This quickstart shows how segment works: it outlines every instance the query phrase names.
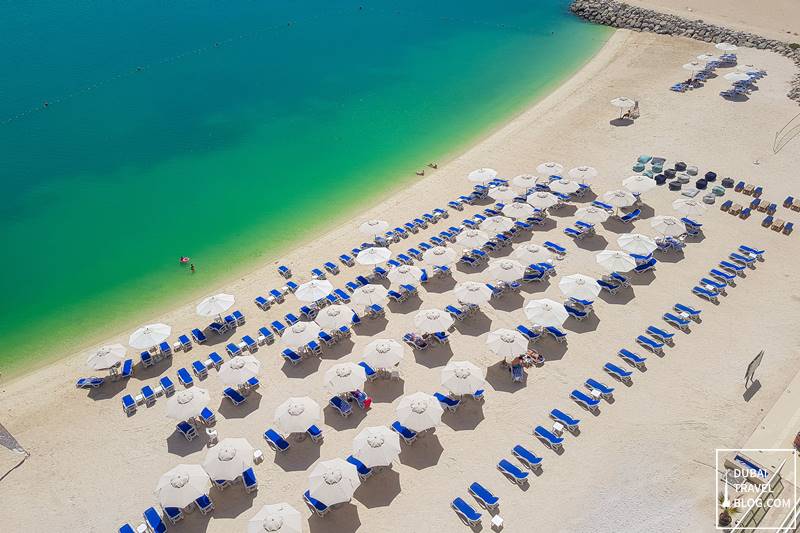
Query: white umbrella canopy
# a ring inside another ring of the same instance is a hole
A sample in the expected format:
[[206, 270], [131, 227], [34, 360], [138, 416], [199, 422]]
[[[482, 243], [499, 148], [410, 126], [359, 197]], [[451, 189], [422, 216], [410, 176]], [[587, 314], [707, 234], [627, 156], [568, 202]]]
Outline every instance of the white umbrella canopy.
[[672, 206], [674, 210], [686, 216], [700, 216], [704, 214], [707, 208], [703, 203], [691, 198], [681, 198], [673, 201]]
[[658, 216], [651, 219], [651, 227], [657, 232], [664, 236], [674, 237], [678, 237], [686, 233], [685, 225], [681, 221], [674, 217], [670, 216]]
[[480, 229], [490, 233], [494, 233], [495, 234], [504, 232], [510, 230], [514, 225], [514, 221], [507, 217], [501, 216], [492, 216], [483, 221], [480, 225]]
[[390, 282], [399, 285], [407, 284], [411, 285], [415, 285], [419, 283], [422, 276], [422, 270], [418, 267], [404, 264], [399, 266], [393, 267], [388, 271], [388, 278]]
[[405, 348], [403, 344], [391, 339], [376, 339], [368, 344], [365, 349], [364, 356], [365, 362], [371, 367], [377, 369], [386, 368], [390, 368], [397, 365], [404, 357]]
[[349, 501], [360, 484], [360, 480], [355, 466], [340, 458], [327, 461], [320, 461], [311, 471], [309, 475], [309, 490], [311, 497], [329, 506]]
[[594, 178], [598, 176], [598, 171], [594, 167], [588, 166], [579, 166], [573, 168], [569, 170], [568, 176], [573, 179], [577, 179], [585, 181]]
[[447, 313], [437, 309], [426, 309], [418, 312], [413, 319], [417, 330], [424, 334], [430, 334], [447, 331], [452, 325], [455, 320]]
[[555, 162], [550, 161], [548, 162], [542, 163], [536, 167], [536, 171], [541, 174], [547, 176], [556, 175], [560, 175], [563, 171], [563, 165]]
[[758, 68], [753, 65], [747, 64], [749, 65], [740, 65], [736, 67], [736, 71], [738, 72], [742, 72], [748, 74], [755, 73], [759, 73], [761, 69]]
[[529, 174], [522, 174], [517, 176], [512, 179], [512, 185], [522, 188], [526, 190], [535, 186], [539, 177]]
[[278, 504], [266, 505], [262, 507], [260, 511], [249, 520], [248, 525], [247, 533], [302, 533], [301, 516], [299, 512], [287, 503], [280, 503]]
[[698, 61], [692, 61], [681, 66], [685, 70], [691, 71], [693, 73], [698, 72], [704, 69], [705, 65]]
[[326, 280], [315, 279], [302, 284], [296, 289], [294, 293], [298, 300], [305, 302], [313, 302], [324, 298], [332, 292], [334, 288], [330, 281]]
[[647, 255], [653, 252], [658, 247], [654, 240], [650, 237], [645, 235], [632, 233], [619, 235], [617, 242], [621, 249], [631, 254], [643, 255]]
[[609, 212], [603, 209], [592, 206], [588, 207], [582, 207], [576, 210], [575, 215], [578, 220], [588, 223], [601, 223], [606, 221], [610, 215]]
[[341, 326], [351, 326], [354, 313], [351, 308], [340, 304], [335, 304], [324, 308], [317, 314], [315, 321], [323, 330], [332, 331], [338, 330]]
[[542, 246], [532, 243], [525, 243], [516, 248], [511, 255], [514, 258], [525, 264], [530, 264], [550, 261], [552, 257], [551, 252]]
[[442, 386], [449, 390], [453, 395], [461, 395], [472, 394], [479, 390], [485, 389], [486, 385], [485, 376], [485, 371], [469, 361], [451, 361], [442, 369], [441, 376], [441, 380]]
[[457, 235], [456, 240], [458, 244], [467, 248], [480, 248], [490, 240], [490, 238], [488, 234], [480, 230], [474, 229], [467, 229]]
[[309, 397], [291, 397], [281, 404], [276, 407], [274, 414], [274, 423], [280, 433], [287, 435], [293, 433], [304, 433], [312, 425], [317, 424], [320, 420], [320, 416], [321, 410], [319, 404]]
[[720, 57], [710, 54], [703, 53], [695, 57], [700, 61], [707, 62], [719, 61]]
[[329, 392], [334, 395], [338, 395], [357, 390], [363, 390], [366, 379], [365, 369], [361, 366], [351, 362], [336, 364], [324, 373], [324, 385]]
[[596, 279], [590, 277], [582, 274], [574, 274], [568, 276], [562, 277], [559, 283], [559, 287], [563, 294], [568, 297], [584, 300], [593, 300], [599, 295], [601, 288]]
[[122, 363], [126, 356], [127, 350], [123, 345], [117, 343], [100, 347], [95, 351], [90, 353], [87, 359], [87, 365], [94, 370], [104, 370], [112, 368]]
[[431, 395], [422, 392], [418, 392], [402, 397], [396, 409], [399, 422], [404, 426], [416, 432], [423, 431], [434, 427], [440, 423], [443, 410], [438, 400]]
[[227, 385], [239, 385], [244, 383], [250, 379], [259, 375], [261, 368], [261, 361], [252, 355], [243, 355], [232, 358], [221, 365], [218, 374], [219, 379]]
[[737, 50], [738, 48], [737, 46], [731, 43], [725, 42], [720, 42], [715, 45], [715, 48], [723, 51], [727, 51], [728, 52]]
[[306, 345], [310, 342], [316, 340], [321, 330], [320, 326], [314, 322], [298, 322], [285, 330], [280, 339], [282, 346], [294, 349], [299, 348]]
[[488, 302], [492, 295], [492, 291], [486, 284], [472, 281], [469, 281], [458, 284], [454, 289], [454, 294], [457, 300], [462, 303], [476, 305], [480, 305]]
[[401, 450], [400, 446], [399, 435], [385, 426], [365, 427], [353, 440], [353, 456], [369, 468], [391, 465], [398, 457]]
[[246, 438], [225, 438], [208, 451], [202, 465], [203, 469], [211, 479], [222, 481], [233, 481], [246, 470], [252, 467], [254, 463], [253, 458], [254, 448]]
[[170, 507], [185, 508], [200, 496], [207, 495], [211, 486], [211, 480], [201, 465], [179, 464], [161, 476], [158, 481], [155, 492], [157, 498], [162, 507]]
[[384, 234], [390, 227], [387, 221], [380, 220], [376, 219], [372, 219], [362, 223], [359, 227], [359, 231], [364, 234], [371, 236], [376, 236]]
[[497, 355], [506, 358], [512, 358], [525, 353], [528, 349], [528, 340], [518, 331], [502, 328], [488, 334], [486, 343], [491, 351]]
[[635, 106], [635, 101], [632, 99], [624, 96], [620, 96], [611, 100], [610, 102], [612, 106], [622, 109], [629, 109]]
[[538, 299], [529, 301], [525, 306], [524, 311], [526, 316], [533, 324], [544, 327], [550, 326], [561, 327], [568, 317], [568, 313], [562, 304], [549, 299]]
[[381, 285], [373, 284], [369, 284], [358, 288], [352, 293], [351, 300], [354, 304], [367, 307], [374, 304], [381, 305], [385, 304], [388, 299], [388, 289], [387, 289]]
[[655, 180], [646, 176], [640, 175], [635, 175], [627, 178], [622, 181], [623, 186], [630, 192], [642, 194], [651, 190], [657, 186]]
[[561, 180], [556, 180], [550, 183], [550, 190], [564, 194], [571, 194], [576, 192], [581, 188], [578, 182], [567, 179], [559, 179]]
[[497, 171], [491, 168], [479, 168], [469, 173], [467, 177], [469, 181], [474, 183], [485, 184], [495, 179], [498, 174]]
[[627, 272], [636, 267], [636, 260], [628, 254], [622, 251], [605, 250], [597, 253], [596, 256], [596, 262], [605, 269], [610, 272]]
[[392, 257], [392, 252], [388, 248], [378, 247], [372, 247], [361, 250], [356, 257], [356, 262], [363, 265], [376, 265], [387, 261]]
[[210, 399], [208, 391], [204, 389], [196, 387], [192, 387], [191, 389], [181, 390], [177, 392], [167, 400], [166, 415], [170, 418], [182, 421], [186, 421], [199, 415], [202, 410], [209, 404]]
[[723, 76], [726, 80], [734, 82], [741, 81], [746, 81], [751, 79], [749, 75], [743, 72], [732, 72], [726, 74]]
[[519, 202], [514, 202], [504, 206], [502, 210], [503, 215], [511, 218], [518, 219], [528, 218], [535, 213], [535, 209], [530, 204]]
[[545, 209], [556, 205], [559, 201], [556, 196], [548, 192], [543, 191], [539, 191], [528, 195], [526, 199], [527, 203], [536, 208], [541, 209]]
[[436, 246], [423, 253], [423, 261], [427, 264], [433, 266], [446, 266], [455, 262], [457, 258], [456, 250], [442, 246]]
[[491, 261], [489, 267], [486, 272], [486, 275], [489, 279], [506, 282], [511, 282], [519, 280], [525, 275], [526, 267], [518, 261], [510, 259], [496, 259]]
[[500, 185], [502, 186], [493, 187], [489, 189], [488, 195], [492, 198], [499, 201], [504, 201], [511, 200], [519, 195], [515, 190], [510, 187], [505, 185]]
[[626, 190], [614, 190], [606, 192], [603, 196], [603, 201], [608, 204], [617, 208], [630, 206], [634, 204], [636, 200], [632, 193]]
[[208, 317], [212, 317], [217, 316], [228, 310], [235, 302], [235, 297], [232, 295], [224, 293], [220, 293], [206, 298], [199, 303], [196, 307], [196, 313], [201, 316]]
[[135, 331], [130, 335], [128, 344], [132, 347], [139, 349], [147, 349], [156, 346], [168, 338], [171, 333], [171, 326], [161, 323], [147, 325], [140, 328]]

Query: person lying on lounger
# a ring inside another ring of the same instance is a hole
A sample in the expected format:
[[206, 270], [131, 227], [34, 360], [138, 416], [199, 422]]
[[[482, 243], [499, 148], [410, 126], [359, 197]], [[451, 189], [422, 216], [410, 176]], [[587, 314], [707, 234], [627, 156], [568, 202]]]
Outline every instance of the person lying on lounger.
[[528, 366], [533, 365], [538, 366], [544, 364], [544, 357], [535, 350], [529, 349], [526, 354], [522, 356], [523, 360], [530, 361]]

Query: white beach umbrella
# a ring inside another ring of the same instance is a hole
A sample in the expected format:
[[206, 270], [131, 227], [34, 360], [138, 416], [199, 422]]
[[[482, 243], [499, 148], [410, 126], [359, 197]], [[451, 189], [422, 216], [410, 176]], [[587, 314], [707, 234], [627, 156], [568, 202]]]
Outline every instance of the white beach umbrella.
[[605, 269], [610, 272], [627, 272], [636, 267], [636, 260], [627, 253], [621, 251], [607, 250], [596, 253], [596, 262]]
[[703, 203], [691, 198], [681, 198], [673, 201], [672, 205], [673, 209], [686, 216], [700, 216], [704, 214], [707, 208]]
[[396, 409], [399, 422], [404, 426], [413, 431], [418, 432], [433, 428], [441, 422], [441, 417], [443, 413], [443, 409], [437, 399], [431, 395], [422, 392], [418, 392], [402, 397]]
[[502, 186], [493, 187], [489, 189], [488, 195], [492, 198], [499, 201], [504, 201], [511, 200], [519, 195], [515, 190], [510, 187], [505, 185], [500, 185]]
[[485, 275], [491, 280], [494, 280], [506, 282], [511, 282], [519, 280], [525, 275], [526, 267], [518, 261], [510, 259], [496, 259], [491, 261]]
[[543, 191], [539, 191], [528, 195], [526, 199], [527, 203], [536, 208], [541, 209], [545, 209], [553, 206], [559, 203], [559, 199], [554, 195], [548, 192]]
[[97, 350], [90, 353], [87, 359], [87, 363], [88, 367], [94, 370], [103, 370], [112, 368], [120, 364], [124, 361], [127, 351], [123, 345], [117, 343], [100, 347]]
[[606, 192], [603, 196], [603, 201], [608, 204], [617, 208], [630, 206], [634, 204], [636, 200], [632, 193], [626, 190], [614, 190]]
[[179, 464], [161, 476], [158, 481], [155, 492], [158, 501], [162, 507], [170, 507], [185, 508], [201, 496], [208, 494], [211, 486], [211, 480], [201, 465], [193, 464]]
[[699, 61], [708, 62], [720, 61], [720, 58], [714, 55], [704, 53], [697, 56], [696, 57]]
[[208, 391], [204, 389], [196, 387], [179, 391], [167, 399], [166, 415], [170, 418], [182, 421], [185, 421], [198, 416], [203, 409], [208, 406], [210, 399]]
[[433, 266], [446, 266], [455, 262], [457, 258], [456, 250], [442, 246], [436, 246], [423, 253], [423, 261], [427, 264]]
[[492, 216], [484, 220], [480, 225], [480, 229], [490, 233], [502, 233], [511, 229], [514, 225], [514, 221], [508, 217], [502, 216]]
[[570, 169], [568, 175], [570, 178], [585, 181], [597, 177], [598, 171], [594, 167], [588, 166], [580, 166]]
[[302, 533], [301, 514], [294, 508], [286, 503], [280, 503], [278, 504], [266, 505], [261, 508], [258, 513], [249, 520], [248, 525], [247, 533]]
[[372, 247], [361, 250], [356, 257], [356, 262], [363, 265], [376, 265], [387, 261], [392, 257], [392, 252], [388, 248], [378, 247]]
[[220, 293], [206, 298], [199, 303], [196, 307], [196, 313], [201, 316], [208, 317], [212, 317], [217, 316], [228, 310], [235, 302], [235, 297], [232, 295], [224, 293]]
[[563, 165], [555, 162], [550, 161], [548, 162], [542, 163], [536, 167], [536, 171], [541, 174], [546, 176], [557, 175], [561, 175], [563, 171]]
[[219, 379], [226, 385], [239, 385], [244, 383], [250, 379], [259, 375], [261, 368], [261, 361], [252, 355], [243, 355], [232, 358], [221, 365], [218, 374]]
[[467, 177], [469, 181], [474, 183], [485, 184], [495, 179], [498, 174], [497, 171], [491, 168], [479, 168], [469, 173]]
[[485, 371], [469, 361], [451, 361], [441, 370], [441, 385], [455, 395], [461, 395], [472, 394], [479, 390], [485, 389], [486, 385], [485, 376]]
[[517, 176], [512, 179], [512, 184], [525, 190], [526, 190], [535, 186], [539, 177], [529, 174], [522, 174]]
[[686, 233], [685, 224], [676, 218], [671, 216], [659, 216], [651, 218], [651, 227], [657, 232], [664, 236], [674, 237], [678, 237]]
[[388, 289], [387, 289], [381, 285], [373, 284], [369, 284], [356, 289], [351, 296], [351, 300], [354, 304], [366, 307], [374, 304], [381, 305], [385, 304], [388, 299]]
[[306, 396], [302, 397], [291, 397], [275, 408], [274, 414], [274, 423], [280, 433], [286, 435], [293, 433], [304, 433], [312, 425], [317, 424], [320, 420], [320, 416], [321, 410], [319, 404], [309, 397]]
[[596, 279], [590, 277], [582, 274], [575, 274], [562, 277], [559, 282], [559, 287], [563, 294], [568, 297], [584, 300], [593, 300], [599, 295], [601, 288]]
[[737, 50], [738, 48], [737, 46], [731, 43], [725, 42], [720, 42], [715, 45], [715, 49], [716, 48], [723, 51], [729, 52]]
[[446, 312], [436, 309], [426, 309], [418, 312], [413, 319], [417, 330], [424, 334], [429, 334], [446, 331], [452, 326], [454, 319]]
[[753, 65], [749, 64], [747, 65], [740, 65], [736, 67], [736, 71], [738, 72], [742, 72], [747, 74], [751, 74], [758, 73], [762, 70], [758, 68]]
[[365, 369], [361, 366], [351, 362], [346, 362], [335, 365], [327, 370], [324, 375], [324, 384], [329, 393], [337, 395], [357, 390], [363, 390], [366, 379]]
[[319, 311], [315, 319], [315, 321], [321, 329], [329, 331], [334, 331], [343, 326], [351, 326], [354, 313], [351, 308], [340, 304], [334, 304], [326, 307]]
[[627, 178], [622, 181], [623, 186], [630, 192], [642, 194], [651, 190], [657, 186], [656, 182], [653, 179], [643, 175], [635, 175]]
[[359, 231], [364, 234], [371, 236], [376, 236], [383, 235], [390, 227], [387, 221], [380, 220], [376, 219], [372, 219], [362, 223], [359, 227]]
[[616, 98], [615, 98], [610, 101], [611, 105], [618, 108], [622, 110], [631, 108], [635, 106], [635, 101], [632, 99], [625, 96], [621, 96]]
[[702, 70], [705, 68], [704, 64], [698, 61], [692, 61], [681, 66], [685, 70], [691, 71], [693, 74]]
[[285, 330], [280, 339], [281, 345], [292, 349], [296, 349], [306, 345], [310, 342], [316, 340], [322, 328], [314, 322], [298, 322]]
[[564, 194], [571, 194], [578, 191], [581, 188], [578, 182], [567, 179], [559, 179], [561, 180], [556, 180], [550, 183], [550, 189], [553, 191]]
[[369, 468], [385, 466], [388, 466], [398, 459], [401, 450], [400, 446], [399, 435], [385, 426], [365, 427], [353, 440], [353, 456]]
[[542, 246], [532, 243], [525, 243], [516, 248], [512, 254], [512, 257], [527, 265], [529, 264], [545, 262], [549, 261], [552, 257], [551, 252]]
[[252, 467], [254, 463], [253, 458], [254, 448], [246, 438], [225, 438], [207, 452], [202, 467], [211, 479], [222, 481], [233, 481], [246, 470]]
[[530, 217], [535, 213], [535, 209], [530, 204], [519, 202], [514, 202], [503, 206], [502, 213], [507, 217], [518, 219], [522, 219]]
[[403, 344], [391, 339], [376, 339], [368, 344], [365, 348], [364, 357], [365, 362], [371, 367], [375, 369], [384, 369], [396, 366], [404, 357], [405, 348]]
[[651, 237], [645, 235], [632, 233], [621, 234], [617, 239], [617, 242], [621, 249], [632, 254], [643, 255], [647, 255], [653, 252], [657, 247], [657, 245]]
[[422, 276], [422, 270], [418, 267], [404, 264], [399, 266], [393, 267], [388, 271], [388, 278], [393, 284], [400, 285], [406, 284], [415, 285], [419, 283]]
[[486, 284], [472, 281], [466, 281], [455, 286], [454, 293], [457, 300], [458, 301], [465, 304], [480, 305], [488, 302], [492, 295], [492, 291]]
[[466, 229], [457, 235], [456, 240], [458, 244], [467, 248], [479, 248], [486, 244], [490, 239], [487, 233], [476, 229]]
[[550, 299], [538, 299], [529, 301], [524, 308], [525, 315], [533, 324], [544, 327], [550, 326], [561, 327], [569, 316], [563, 305]]
[[326, 461], [321, 461], [309, 472], [309, 488], [310, 496], [326, 505], [330, 506], [349, 501], [360, 484], [360, 480], [355, 466], [340, 458]]
[[601, 223], [607, 220], [610, 214], [607, 210], [592, 206], [587, 207], [582, 207], [576, 210], [575, 217], [579, 220], [588, 223]]
[[528, 340], [518, 331], [502, 328], [488, 334], [486, 343], [491, 351], [497, 355], [506, 358], [512, 358], [527, 352], [528, 348]]
[[752, 78], [747, 74], [742, 72], [732, 72], [724, 75], [723, 77], [727, 80], [732, 82], [743, 81], [747, 81]]
[[314, 302], [324, 298], [332, 292], [334, 288], [330, 281], [322, 279], [315, 279], [302, 284], [296, 289], [294, 293], [298, 300], [305, 302]]
[[162, 323], [156, 323], [143, 326], [132, 333], [129, 338], [129, 346], [139, 349], [147, 349], [156, 346], [168, 338], [171, 333], [171, 327]]

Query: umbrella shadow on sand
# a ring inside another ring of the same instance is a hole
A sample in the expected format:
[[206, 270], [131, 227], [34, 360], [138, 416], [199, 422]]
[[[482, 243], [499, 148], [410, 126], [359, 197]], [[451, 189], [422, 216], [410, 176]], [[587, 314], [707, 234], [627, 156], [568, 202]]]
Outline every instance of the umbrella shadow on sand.
[[630, 126], [634, 124], [634, 120], [627, 118], [616, 118], [609, 121], [609, 124], [616, 127], [625, 127]]
[[362, 320], [359, 326], [359, 335], [366, 336], [374, 336], [385, 330], [388, 324], [388, 320], [384, 317], [378, 318], [370, 318]]
[[603, 250], [607, 248], [609, 243], [606, 238], [601, 235], [595, 235], [589, 238], [577, 239], [576, 238], [575, 243], [576, 247], [589, 251], [598, 251]]
[[290, 448], [286, 453], [280, 452], [276, 452], [274, 461], [276, 465], [286, 472], [305, 471], [320, 458], [320, 445], [309, 438], [305, 438], [299, 441], [291, 437], [290, 444]]
[[443, 413], [442, 422], [455, 431], [473, 430], [484, 420], [483, 405], [483, 401], [478, 401], [468, 398], [462, 398], [461, 403], [455, 412], [447, 410]]
[[569, 320], [564, 324], [564, 328], [569, 331], [577, 333], [584, 333], [596, 330], [600, 322], [600, 318], [594, 313], [592, 313], [583, 320]]
[[126, 389], [126, 385], [129, 380], [110, 381], [107, 379], [101, 387], [89, 389], [87, 396], [94, 401], [111, 399], [121, 393]]
[[432, 293], [445, 293], [453, 290], [456, 284], [456, 280], [451, 276], [448, 276], [444, 278], [436, 278], [434, 277], [429, 280], [426, 285], [426, 291]]
[[422, 470], [434, 466], [438, 463], [443, 452], [443, 448], [436, 434], [426, 434], [424, 433], [419, 435], [416, 441], [411, 445], [401, 445], [401, 452], [398, 457], [401, 463], [417, 470]]
[[650, 285], [654, 281], [656, 277], [654, 272], [651, 270], [646, 272], [640, 273], [635, 273], [629, 277], [631, 285]]
[[550, 287], [550, 283], [549, 279], [545, 280], [527, 283], [523, 284], [521, 291], [527, 294], [532, 294], [544, 292]]
[[348, 338], [339, 340], [332, 346], [325, 346], [322, 354], [319, 359], [326, 359], [331, 360], [340, 358], [351, 353], [354, 346], [354, 344], [352, 340]]
[[468, 336], [477, 337], [490, 331], [492, 322], [490, 318], [484, 314], [479, 312], [468, 317], [463, 320], [455, 322], [454, 327], [460, 334]]
[[372, 476], [361, 484], [354, 494], [354, 498], [367, 508], [386, 507], [390, 505], [395, 498], [399, 495], [401, 488], [399, 480], [399, 473], [390, 468], [375, 469]]
[[568, 341], [559, 342], [551, 338], [547, 338], [543, 337], [539, 343], [539, 346], [546, 344], [548, 348], [539, 351], [546, 361], [551, 361], [562, 360], [568, 349]]
[[[242, 485], [240, 484], [225, 491], [212, 486], [210, 497], [215, 504], [215, 508], [213, 514], [215, 518], [235, 518], [240, 516], [253, 506], [254, 500], [257, 496], [257, 492], [249, 493], [245, 492]], [[207, 523], [211, 515], [203, 515], [199, 513], [192, 513], [201, 515], [203, 521]], [[189, 531], [198, 531], [193, 526]]]
[[359, 530], [361, 524], [357, 508], [354, 504], [350, 503], [336, 505], [332, 512], [328, 513], [325, 517], [321, 517], [314, 513], [308, 520], [309, 528], [312, 533], [351, 533]]
[[486, 380], [492, 387], [496, 391], [514, 393], [525, 388], [527, 380], [527, 372], [523, 372], [524, 377], [522, 382], [514, 382], [509, 368], [503, 365], [503, 361], [499, 361], [487, 368]]
[[659, 262], [666, 263], [677, 263], [683, 260], [686, 257], [682, 251], [676, 251], [672, 250], [665, 252], [661, 252], [658, 250], [654, 253], [658, 253], [657, 258]]
[[367, 412], [363, 409], [359, 408], [356, 403], [352, 403], [352, 414], [346, 417], [341, 415], [333, 406], [327, 404], [323, 410], [324, 416], [324, 423], [337, 431], [341, 431], [356, 428], [365, 417]]
[[441, 345], [434, 344], [426, 350], [413, 350], [415, 361], [419, 364], [428, 368], [435, 368], [445, 366], [453, 356], [453, 351], [449, 344]]
[[623, 289], [615, 294], [611, 294], [606, 291], [601, 291], [599, 298], [605, 302], [614, 305], [625, 305], [635, 298], [635, 292], [633, 287]]
[[567, 204], [562, 207], [555, 209], [549, 210], [548, 212], [551, 216], [558, 217], [569, 217], [574, 216], [577, 207], [573, 205]]
[[166, 439], [167, 445], [167, 451], [169, 454], [176, 455], [180, 457], [184, 457], [201, 450], [206, 447], [206, 439], [203, 434], [204, 432], [202, 429], [198, 431], [199, 436], [190, 441], [188, 441], [177, 429]]
[[316, 372], [319, 368], [322, 360], [318, 357], [309, 357], [297, 364], [293, 364], [286, 361], [283, 365], [281, 370], [288, 379], [303, 379]]
[[374, 403], [390, 403], [404, 394], [405, 388], [405, 383], [403, 379], [380, 379], [373, 381], [367, 381], [365, 384], [365, 391], [372, 399]]
[[522, 295], [516, 292], [507, 293], [507, 292], [497, 299], [489, 302], [492, 308], [496, 309], [496, 310], [509, 312], [521, 309], [525, 300]]
[[218, 412], [228, 419], [243, 418], [258, 409], [262, 398], [261, 394], [257, 392], [252, 392], [246, 396], [246, 401], [237, 406], [233, 405], [231, 401], [223, 397], [218, 408]]

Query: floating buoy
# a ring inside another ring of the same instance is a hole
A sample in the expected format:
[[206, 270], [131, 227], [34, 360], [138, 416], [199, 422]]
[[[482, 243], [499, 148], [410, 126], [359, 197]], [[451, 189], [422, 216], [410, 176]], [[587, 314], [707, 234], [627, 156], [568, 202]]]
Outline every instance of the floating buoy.
[[181, 265], [182, 264], [186, 264], [189, 263], [190, 259], [188, 256], [182, 256], [179, 261]]

